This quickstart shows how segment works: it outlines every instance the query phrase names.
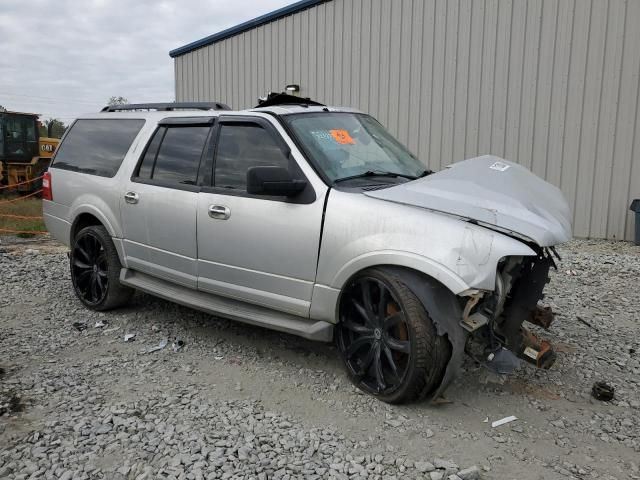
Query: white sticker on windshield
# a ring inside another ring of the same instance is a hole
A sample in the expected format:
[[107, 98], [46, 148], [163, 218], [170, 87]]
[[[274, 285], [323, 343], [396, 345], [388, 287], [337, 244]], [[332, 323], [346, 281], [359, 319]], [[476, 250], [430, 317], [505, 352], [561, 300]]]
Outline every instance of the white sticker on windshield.
[[494, 163], [489, 167], [489, 168], [500, 171], [502, 172], [507, 170], [511, 166], [499, 161], [498, 161]]
[[328, 131], [324, 130], [319, 130], [315, 131], [311, 131], [310, 133], [321, 146], [325, 149], [337, 149], [338, 147], [334, 139]]

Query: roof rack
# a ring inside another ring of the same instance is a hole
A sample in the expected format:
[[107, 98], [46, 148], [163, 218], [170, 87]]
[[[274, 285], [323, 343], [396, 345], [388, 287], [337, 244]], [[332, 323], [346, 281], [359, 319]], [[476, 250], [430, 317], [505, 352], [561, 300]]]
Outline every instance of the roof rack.
[[270, 92], [266, 97], [259, 99], [259, 104], [255, 108], [284, 105], [314, 106], [325, 106], [324, 104], [314, 101], [309, 98], [299, 97], [284, 93]]
[[156, 103], [134, 104], [112, 105], [105, 106], [100, 112], [115, 112], [120, 111], [143, 110], [169, 111], [178, 110], [231, 110], [229, 106], [220, 102], [169, 102], [165, 103]]

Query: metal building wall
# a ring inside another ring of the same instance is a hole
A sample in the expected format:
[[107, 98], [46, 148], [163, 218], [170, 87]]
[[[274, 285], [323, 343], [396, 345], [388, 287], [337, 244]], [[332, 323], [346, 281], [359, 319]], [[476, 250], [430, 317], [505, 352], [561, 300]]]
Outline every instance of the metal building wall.
[[301, 84], [301, 94], [328, 104], [354, 106], [374, 115], [434, 171], [453, 162], [488, 152], [521, 163], [563, 190], [574, 211], [574, 234], [579, 237], [632, 238], [633, 218], [628, 209], [632, 199], [640, 197], [639, 83], [640, 79], [640, 0], [333, 0], [175, 58], [176, 100], [220, 100], [237, 109], [254, 106], [258, 96], [292, 83]]

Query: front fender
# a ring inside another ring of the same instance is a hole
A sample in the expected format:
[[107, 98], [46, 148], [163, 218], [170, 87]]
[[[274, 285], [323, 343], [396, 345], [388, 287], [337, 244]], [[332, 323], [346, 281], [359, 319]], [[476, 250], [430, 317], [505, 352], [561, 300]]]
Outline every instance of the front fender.
[[364, 195], [331, 190], [326, 210], [316, 283], [333, 288], [341, 288], [349, 277], [358, 271], [375, 265], [394, 265], [407, 267], [421, 272], [439, 281], [456, 295], [470, 288], [485, 290], [494, 290], [497, 263], [506, 256], [531, 256], [536, 254], [527, 244], [499, 232], [471, 223], [459, 218], [419, 208], [371, 198]]
[[470, 285], [463, 280], [460, 276], [446, 267], [426, 257], [414, 253], [391, 250], [384, 250], [365, 253], [351, 260], [340, 268], [332, 280], [330, 284], [333, 288], [341, 289], [351, 277], [358, 272], [370, 267], [385, 265], [390, 265], [409, 268], [421, 272], [443, 284], [453, 293], [457, 294], [469, 289]]

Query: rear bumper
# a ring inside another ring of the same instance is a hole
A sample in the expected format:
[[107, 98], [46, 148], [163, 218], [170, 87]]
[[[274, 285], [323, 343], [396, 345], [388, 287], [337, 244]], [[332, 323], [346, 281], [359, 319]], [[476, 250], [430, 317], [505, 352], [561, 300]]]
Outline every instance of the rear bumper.
[[53, 238], [70, 247], [70, 238], [71, 224], [67, 221], [63, 219], [46, 212], [43, 215], [44, 222], [48, 231]]

